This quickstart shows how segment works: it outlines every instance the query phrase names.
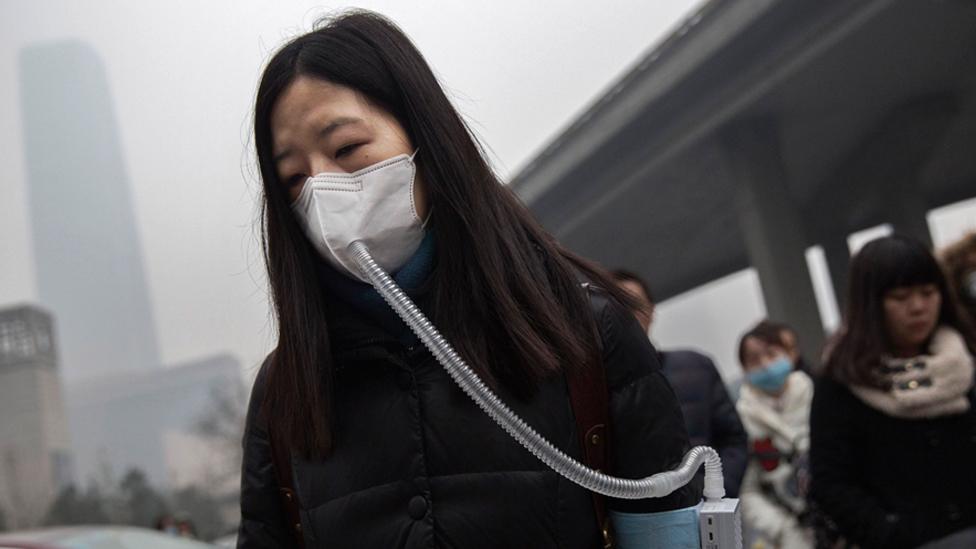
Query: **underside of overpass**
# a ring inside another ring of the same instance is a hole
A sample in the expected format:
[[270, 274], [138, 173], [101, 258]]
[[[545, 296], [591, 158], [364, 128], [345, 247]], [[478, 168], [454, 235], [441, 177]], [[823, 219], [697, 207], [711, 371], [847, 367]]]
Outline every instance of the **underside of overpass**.
[[879, 0], [824, 2], [792, 0], [712, 0], [641, 61], [513, 178], [512, 186], [552, 233], [566, 246], [609, 267], [625, 266], [646, 276], [660, 301], [750, 266], [757, 269], [769, 315], [797, 326], [807, 353], [815, 354], [824, 336], [804, 255], [808, 246], [823, 245], [837, 294], [842, 296], [848, 259], [847, 235], [886, 222], [898, 231], [930, 242], [925, 215], [927, 210], [976, 196], [976, 2], [969, 0]]

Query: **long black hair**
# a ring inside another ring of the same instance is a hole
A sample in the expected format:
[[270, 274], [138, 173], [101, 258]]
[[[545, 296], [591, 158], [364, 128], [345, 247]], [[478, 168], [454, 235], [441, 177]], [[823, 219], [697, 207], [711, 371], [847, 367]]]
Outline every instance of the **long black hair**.
[[263, 411], [275, 434], [304, 456], [327, 456], [334, 444], [331, 417], [333, 370], [323, 291], [315, 271], [320, 258], [293, 217], [283, 182], [279, 181], [273, 160], [270, 118], [279, 96], [299, 76], [316, 78], [350, 88], [393, 115], [404, 128], [414, 147], [418, 148], [417, 167], [426, 186], [432, 213], [427, 230], [434, 232], [439, 254], [431, 278], [431, 312], [433, 319], [473, 368], [490, 384], [502, 383], [520, 398], [531, 394], [542, 379], [562, 371], [594, 366], [599, 359], [598, 335], [579, 276], [600, 286], [629, 307], [630, 302], [602, 270], [562, 248], [493, 173], [474, 137], [446, 96], [423, 57], [401, 30], [382, 16], [357, 9], [321, 23], [318, 28], [287, 43], [269, 61], [258, 88], [255, 113], [255, 142], [264, 191], [262, 238], [278, 328], [278, 342], [267, 373]]
[[886, 382], [877, 373], [883, 354], [890, 352], [892, 346], [885, 326], [884, 297], [888, 291], [901, 287], [934, 284], [942, 298], [937, 325], [952, 327], [961, 333], [972, 351], [973, 341], [970, 326], [958, 315], [958, 304], [948, 286], [944, 272], [930, 251], [919, 241], [901, 235], [893, 235], [876, 239], [865, 245], [851, 261], [844, 323], [832, 347], [824, 369], [825, 374], [843, 383], [887, 389]]

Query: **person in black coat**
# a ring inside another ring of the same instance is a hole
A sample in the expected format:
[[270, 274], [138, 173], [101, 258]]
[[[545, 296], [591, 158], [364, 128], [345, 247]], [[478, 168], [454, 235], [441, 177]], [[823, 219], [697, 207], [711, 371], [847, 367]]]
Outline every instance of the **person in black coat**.
[[[679, 405], [645, 336], [628, 311], [629, 299], [602, 270], [565, 250], [534, 221], [510, 190], [496, 178], [422, 56], [395, 25], [374, 13], [352, 10], [285, 44], [269, 61], [258, 87], [254, 139], [262, 178], [266, 262], [277, 324], [277, 345], [260, 369], [252, 392], [244, 437], [238, 547], [426, 547], [598, 547], [605, 542], [597, 511], [602, 501], [623, 540], [650, 517], [663, 534], [660, 546], [697, 547], [701, 484], [692, 482], [661, 498], [640, 500], [599, 499], [555, 474], [505, 433], [458, 388], [434, 358], [366, 280], [350, 252], [352, 242], [361, 241], [474, 370], [525, 421], [570, 456], [582, 461], [584, 444], [609, 447], [608, 473], [638, 479], [676, 467], [690, 447]], [[577, 433], [576, 400], [567, 393], [582, 379], [605, 379], [606, 435]]]
[[864, 548], [908, 548], [936, 542], [930, 547], [976, 547], [976, 413], [973, 389], [973, 349], [970, 327], [961, 321], [943, 273], [929, 251], [920, 242], [893, 235], [870, 242], [852, 260], [844, 325], [830, 350], [823, 375], [816, 384], [811, 413], [811, 498], [817, 510], [821, 546], [834, 546], [840, 539]]
[[[748, 460], [748, 438], [725, 384], [712, 360], [703, 354], [689, 350], [659, 351], [658, 356], [665, 375], [674, 389], [680, 403], [692, 445], [705, 445], [716, 449], [721, 455], [726, 494], [730, 497], [738, 497], [740, 487]], [[655, 303], [647, 283], [635, 273], [620, 268], [612, 272], [614, 277], [637, 302], [637, 307], [632, 311], [646, 333], [650, 332], [654, 317]]]

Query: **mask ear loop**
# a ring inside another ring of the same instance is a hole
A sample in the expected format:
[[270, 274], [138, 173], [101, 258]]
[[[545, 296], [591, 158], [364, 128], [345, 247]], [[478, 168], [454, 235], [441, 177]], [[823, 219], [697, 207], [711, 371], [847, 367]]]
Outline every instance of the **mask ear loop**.
[[422, 229], [426, 230], [428, 224], [431, 218], [433, 210], [433, 206], [431, 206], [425, 219], [422, 221], [421, 226]]
[[[426, 228], [431, 218], [432, 213], [434, 209], [432, 205], [428, 210], [427, 215], [421, 224], [421, 228], [426, 230]], [[409, 157], [411, 163], [417, 164], [414, 160], [419, 151], [419, 147], [414, 150], [414, 151]]]

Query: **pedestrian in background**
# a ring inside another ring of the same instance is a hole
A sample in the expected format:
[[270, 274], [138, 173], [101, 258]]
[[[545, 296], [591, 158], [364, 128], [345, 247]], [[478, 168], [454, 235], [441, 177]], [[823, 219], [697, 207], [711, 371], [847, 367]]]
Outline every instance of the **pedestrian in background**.
[[824, 544], [836, 544], [840, 540], [865, 548], [911, 548], [942, 539], [929, 547], [976, 547], [976, 411], [973, 407], [973, 350], [970, 328], [962, 321], [942, 270], [929, 250], [922, 243], [900, 236], [889, 236], [870, 242], [852, 259], [843, 325], [827, 356], [824, 373], [818, 381], [811, 414], [811, 497], [822, 519], [818, 533]]
[[778, 333], [783, 346], [795, 369], [803, 372], [812, 378], [815, 374], [811, 363], [804, 358], [800, 349], [799, 342], [799, 336], [794, 328], [790, 325], [784, 322], [778, 322], [767, 319], [761, 322], [755, 329], [760, 329], [760, 326], [768, 325], [769, 329], [774, 330]]
[[[720, 373], [710, 358], [694, 350], [658, 350], [658, 354], [664, 373], [674, 389], [680, 403], [692, 445], [705, 445], [716, 449], [721, 456], [726, 493], [730, 497], [738, 497], [747, 459], [747, 436]], [[613, 274], [622, 287], [635, 299], [637, 306], [633, 312], [646, 333], [650, 333], [654, 318], [655, 305], [653, 295], [645, 281], [633, 272], [617, 268]]]
[[813, 392], [813, 381], [803, 372], [795, 368], [782, 337], [782, 329], [764, 321], [742, 336], [737, 353], [744, 372], [744, 381], [736, 406], [749, 438], [749, 460], [740, 494], [744, 522], [762, 544], [757, 546], [790, 549], [801, 549], [813, 546], [812, 532], [805, 526], [806, 496], [809, 480], [808, 454], [809, 448], [809, 415]]

